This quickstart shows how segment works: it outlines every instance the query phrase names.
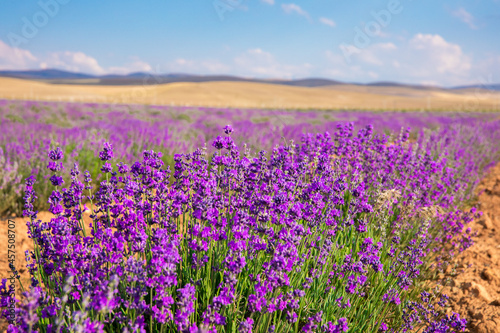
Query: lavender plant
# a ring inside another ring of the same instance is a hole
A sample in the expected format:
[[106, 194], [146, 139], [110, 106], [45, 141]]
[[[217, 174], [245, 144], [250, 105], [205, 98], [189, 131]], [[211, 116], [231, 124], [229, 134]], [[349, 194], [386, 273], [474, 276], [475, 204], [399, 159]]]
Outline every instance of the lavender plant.
[[[492, 161], [469, 161], [488, 149], [498, 155], [498, 149], [484, 144], [461, 149], [451, 142], [426, 134], [409, 143], [409, 130], [391, 140], [386, 135], [374, 133], [372, 126], [364, 127], [355, 135], [353, 124], [338, 127], [332, 138], [329, 134], [304, 135], [299, 145], [293, 142], [254, 154], [247, 147], [237, 148], [230, 125], [212, 143], [213, 155], [200, 148], [188, 154], [175, 154], [172, 170], [164, 163], [161, 152], [145, 150], [141, 160], [131, 164], [113, 162], [116, 153], [112, 144], [105, 143], [99, 154], [101, 179], [97, 188], [88, 170], [82, 174], [76, 162], [71, 169], [69, 183], [62, 178], [64, 151], [59, 148], [50, 150], [48, 168], [53, 189], [48, 201], [54, 217], [49, 223], [37, 219], [35, 187], [38, 181], [33, 175], [26, 179], [25, 212], [35, 249], [26, 256], [32, 284], [18, 303], [17, 323], [8, 327], [10, 332], [329, 332], [450, 332], [463, 330], [466, 322], [456, 314], [445, 316], [439, 309], [445, 305], [445, 297], [436, 304], [421, 283], [431, 263], [445, 264], [451, 255], [472, 245], [470, 230], [465, 227], [477, 213], [475, 209], [463, 212], [456, 204], [471, 197], [473, 185]], [[3, 307], [14, 299], [4, 280], [1, 290]], [[89, 208], [91, 223], [86, 225], [83, 216]], [[474, 135], [456, 140], [474, 139]]]

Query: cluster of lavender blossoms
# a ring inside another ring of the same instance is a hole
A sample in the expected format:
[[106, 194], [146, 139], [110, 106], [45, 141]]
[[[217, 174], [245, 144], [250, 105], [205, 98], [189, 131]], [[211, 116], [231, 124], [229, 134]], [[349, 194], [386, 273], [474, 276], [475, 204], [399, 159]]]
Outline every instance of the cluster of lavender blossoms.
[[[35, 209], [35, 176], [26, 179], [24, 215], [29, 218], [29, 234], [34, 242], [34, 251], [26, 254], [31, 283], [22, 300], [16, 300], [16, 325], [9, 325], [8, 332], [259, 332], [409, 332], [422, 327], [426, 333], [463, 331], [466, 322], [456, 314], [445, 316], [442, 311], [445, 299], [435, 305], [432, 297], [418, 284], [432, 265], [441, 266], [453, 255], [471, 246], [471, 232], [466, 225], [479, 213], [457, 209], [456, 203], [469, 198], [471, 191], [471, 176], [480, 172], [478, 164], [469, 164], [462, 158], [464, 152], [447, 142], [423, 138], [409, 143], [409, 131], [403, 131], [395, 141], [382, 134], [374, 134], [372, 125], [355, 133], [352, 124], [339, 126], [333, 137], [328, 134], [305, 135], [299, 145], [294, 142], [254, 154], [245, 146], [241, 151], [233, 140], [230, 125], [213, 142], [214, 153], [209, 155], [206, 148], [175, 156], [173, 170], [164, 166], [161, 153], [144, 151], [142, 160], [129, 165], [113, 162], [113, 146], [107, 142], [100, 154], [102, 175], [100, 185], [95, 188], [89, 172], [81, 173], [77, 163], [70, 170], [71, 182], [66, 184], [61, 176], [63, 151], [58, 148], [49, 152], [50, 181], [55, 188], [49, 198], [50, 210], [55, 216], [48, 222], [38, 219]], [[7, 306], [14, 296], [3, 281], [1, 306]], [[91, 223], [85, 217], [89, 210]]]

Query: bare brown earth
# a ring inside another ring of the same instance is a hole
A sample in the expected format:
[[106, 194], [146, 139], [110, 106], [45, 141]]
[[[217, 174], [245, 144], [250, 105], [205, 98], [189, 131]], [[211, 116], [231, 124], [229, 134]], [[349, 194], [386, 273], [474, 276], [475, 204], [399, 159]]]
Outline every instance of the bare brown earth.
[[[29, 283], [29, 275], [25, 268], [26, 266], [25, 255], [25, 251], [33, 249], [33, 245], [32, 240], [27, 237], [27, 227], [24, 219], [20, 218], [10, 217], [12, 218], [0, 220], [0, 270], [2, 279], [11, 277], [11, 272], [9, 268], [8, 255], [12, 255], [12, 252], [8, 252], [8, 239], [9, 220], [14, 222], [15, 227], [13, 229], [15, 236], [14, 241], [15, 239], [15, 266], [21, 274], [21, 281], [24, 287], [27, 288]], [[15, 284], [16, 295], [19, 299], [21, 295], [21, 288], [20, 284], [17, 280]], [[1, 318], [0, 321], [0, 329], [3, 333], [7, 326], [5, 319]]]
[[476, 89], [461, 90], [423, 89], [408, 87], [391, 87], [344, 85], [338, 85], [319, 87], [299, 87], [265, 83], [231, 82], [175, 83], [145, 86], [113, 86], [53, 84], [27, 80], [8, 78], [0, 78], [0, 98], [9, 99], [106, 103], [177, 105], [246, 108], [326, 109], [349, 109], [382, 110], [392, 109], [473, 111], [492, 110], [500, 110], [500, 92]]
[[478, 232], [478, 236], [475, 240], [475, 245], [456, 258], [457, 273], [448, 273], [450, 285], [443, 291], [449, 295], [452, 306], [452, 310], [459, 313], [467, 318], [469, 322], [469, 329], [471, 333], [500, 333], [500, 164], [498, 164], [481, 183], [479, 187], [479, 208], [484, 214], [481, 218], [472, 223], [471, 227]]
[[[457, 312], [469, 322], [468, 333], [500, 333], [500, 163], [492, 169], [478, 187], [479, 208], [483, 212], [483, 216], [476, 221], [472, 222], [471, 227], [478, 232], [474, 246], [455, 258], [453, 267], [444, 278], [448, 281], [448, 286], [444, 288], [444, 292], [450, 296], [451, 308], [447, 310]], [[27, 237], [27, 230], [25, 219], [12, 217], [11, 220], [15, 221], [16, 243], [16, 268], [20, 270], [22, 283], [26, 286], [28, 285], [28, 272], [24, 269], [26, 265], [24, 252], [33, 248], [32, 240]], [[10, 276], [7, 260], [8, 228], [7, 219], [0, 220], [0, 269], [3, 278]], [[45, 221], [51, 220], [52, 214], [45, 212], [39, 213], [39, 218]], [[5, 321], [0, 319], [0, 331], [5, 330]], [[16, 292], [20, 297], [20, 285], [16, 282]], [[86, 213], [84, 216], [87, 224], [90, 220]]]
[[[9, 220], [14, 221], [15, 228], [13, 229], [15, 233], [15, 266], [21, 276], [21, 283], [26, 290], [29, 286], [29, 273], [26, 268], [25, 254], [26, 250], [33, 251], [33, 241], [28, 236], [28, 231], [26, 223], [27, 219], [13, 216], [8, 219], [0, 219], [0, 266], [1, 278], [10, 278], [11, 274], [8, 261], [8, 255], [13, 253], [8, 251], [8, 234]], [[49, 221], [53, 216], [53, 214], [46, 212], [41, 212], [37, 217], [44, 221]], [[20, 298], [22, 293], [22, 289], [19, 281], [16, 281], [15, 287], [17, 297]], [[0, 318], [0, 333], [5, 331], [7, 323], [3, 318]], [[90, 220], [88, 214], [84, 214], [84, 217], [88, 223]]]

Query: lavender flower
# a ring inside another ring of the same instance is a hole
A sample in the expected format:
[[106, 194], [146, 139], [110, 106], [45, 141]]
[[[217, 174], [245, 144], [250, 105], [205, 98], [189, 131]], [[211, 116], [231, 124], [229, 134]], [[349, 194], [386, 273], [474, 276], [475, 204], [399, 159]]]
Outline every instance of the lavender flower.
[[54, 150], [50, 150], [48, 154], [48, 157], [53, 161], [57, 161], [62, 159], [63, 157], [63, 153], [60, 147], [58, 147]]
[[99, 158], [103, 161], [108, 161], [113, 158], [114, 154], [113, 153], [113, 148], [111, 144], [107, 142], [105, 143], [104, 144], [103, 149], [99, 154]]

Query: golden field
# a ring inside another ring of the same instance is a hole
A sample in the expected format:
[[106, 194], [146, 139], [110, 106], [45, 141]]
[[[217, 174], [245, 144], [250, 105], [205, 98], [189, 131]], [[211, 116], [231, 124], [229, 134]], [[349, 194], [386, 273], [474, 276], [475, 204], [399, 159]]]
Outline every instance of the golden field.
[[8, 78], [0, 78], [0, 99], [10, 99], [110, 103], [178, 105], [245, 108], [352, 109], [378, 110], [385, 109], [478, 111], [489, 110], [500, 110], [500, 92], [474, 89], [460, 90], [449, 90], [426, 88], [366, 86], [350, 85], [337, 85], [311, 88], [262, 83], [233, 82], [174, 83], [145, 86], [105, 86], [99, 85], [53, 84], [34, 81]]

